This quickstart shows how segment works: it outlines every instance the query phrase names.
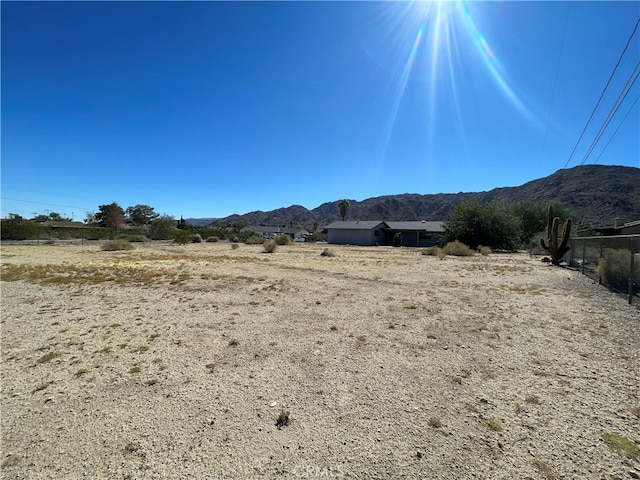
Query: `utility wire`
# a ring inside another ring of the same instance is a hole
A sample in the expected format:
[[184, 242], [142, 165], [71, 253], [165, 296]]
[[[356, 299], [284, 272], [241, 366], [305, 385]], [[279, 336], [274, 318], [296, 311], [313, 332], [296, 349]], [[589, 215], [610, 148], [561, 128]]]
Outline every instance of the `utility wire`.
[[629, 115], [633, 110], [633, 108], [640, 98], [640, 93], [636, 98], [631, 107], [627, 112], [625, 116], [616, 129], [603, 149], [598, 157], [594, 162], [594, 164], [597, 164], [600, 158], [603, 154], [617, 133], [620, 128], [624, 123]]
[[60, 207], [77, 209], [79, 210], [92, 211], [93, 209], [82, 207], [65, 205], [49, 203], [45, 202], [41, 202], [26, 200], [18, 199], [7, 197], [0, 197], [0, 199], [14, 201], [43, 205]]
[[571, 7], [571, 2], [569, 2], [565, 18], [559, 54], [557, 62], [555, 75], [548, 114], [547, 117], [546, 125], [540, 157], [540, 161], [544, 160], [544, 155], [549, 129], [549, 125], [554, 103], [559, 72], [561, 63], [562, 55], [564, 49], [566, 33], [569, 15]]
[[[613, 106], [591, 144], [580, 165], [580, 166], [584, 165], [586, 161], [599, 141], [605, 131], [631, 89], [637, 80], [640, 73], [637, 68], [640, 66], [640, 61], [639, 61], [630, 76]], [[635, 74], [632, 81], [630, 78]]]
[[603, 90], [581, 134], [563, 168], [566, 168], [571, 160], [587, 129], [605, 93], [608, 88], [613, 77], [617, 69], [620, 64], [622, 59], [630, 44], [632, 39], [636, 32], [640, 23], [640, 17], [639, 17], [629, 38]]

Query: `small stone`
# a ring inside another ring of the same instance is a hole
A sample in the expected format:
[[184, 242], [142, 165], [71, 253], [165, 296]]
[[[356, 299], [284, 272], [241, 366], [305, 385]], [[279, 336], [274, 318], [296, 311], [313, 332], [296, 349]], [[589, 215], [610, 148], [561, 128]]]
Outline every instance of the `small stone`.
[[636, 479], [640, 479], [640, 475], [637, 471], [633, 470], [629, 470], [628, 473], [631, 478]]
[[421, 457], [422, 459], [423, 455], [421, 451], [417, 451], [416, 453], [416, 457], [420, 459]]
[[277, 402], [273, 401], [275, 402], [271, 402], [269, 405], [270, 407], [274, 407], [277, 406]]

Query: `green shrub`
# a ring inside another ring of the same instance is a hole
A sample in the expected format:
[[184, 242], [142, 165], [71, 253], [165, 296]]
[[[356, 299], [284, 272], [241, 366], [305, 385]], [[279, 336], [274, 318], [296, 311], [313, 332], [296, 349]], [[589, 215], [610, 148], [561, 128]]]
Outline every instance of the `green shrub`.
[[278, 244], [274, 241], [265, 241], [263, 244], [263, 249], [265, 253], [272, 253], [276, 251]]
[[445, 245], [443, 249], [444, 253], [448, 255], [457, 256], [474, 256], [474, 251], [465, 244], [461, 242], [456, 240], [457, 241], [450, 242]]
[[182, 245], [188, 244], [191, 238], [191, 235], [189, 231], [180, 229], [176, 229], [173, 233], [173, 239], [174, 243]]
[[485, 256], [490, 254], [493, 253], [491, 248], [486, 246], [480, 246], [479, 248], [481, 255], [483, 255]]
[[294, 242], [293, 241], [290, 236], [285, 234], [282, 234], [277, 236], [274, 240], [274, 242], [278, 245], [290, 245]]
[[114, 239], [116, 240], [111, 240], [104, 243], [100, 248], [104, 251], [116, 251], [131, 250], [135, 247], [131, 243], [125, 240], [121, 239]]
[[231, 246], [232, 249], [234, 250], [239, 248], [239, 244], [237, 243], [232, 243]]
[[246, 239], [245, 243], [249, 245], [259, 245], [265, 243], [264, 238], [261, 237], [257, 235], [252, 235]]
[[202, 243], [203, 240], [200, 234], [197, 233], [192, 236], [191, 241], [193, 243]]
[[220, 238], [217, 236], [209, 236], [206, 240], [206, 242], [215, 243], [220, 241]]

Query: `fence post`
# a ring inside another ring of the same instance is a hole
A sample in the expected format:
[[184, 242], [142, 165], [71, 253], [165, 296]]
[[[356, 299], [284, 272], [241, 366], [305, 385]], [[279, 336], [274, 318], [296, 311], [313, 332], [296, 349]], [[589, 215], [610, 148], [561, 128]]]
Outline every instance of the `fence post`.
[[582, 242], [583, 249], [582, 247], [582, 263], [581, 272], [584, 276], [585, 268], [586, 248], [586, 242], [584, 239]]
[[633, 299], [634, 281], [634, 268], [635, 246], [635, 239], [632, 235], [629, 239], [630, 243], [630, 255], [631, 253], [630, 264], [629, 276], [628, 285], [628, 294], [629, 292], [628, 304], [632, 304]]

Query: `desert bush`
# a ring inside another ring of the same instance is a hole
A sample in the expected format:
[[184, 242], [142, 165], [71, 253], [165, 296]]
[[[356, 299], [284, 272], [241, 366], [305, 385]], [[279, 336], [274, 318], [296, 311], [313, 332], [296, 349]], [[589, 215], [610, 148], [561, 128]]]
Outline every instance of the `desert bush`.
[[237, 243], [232, 243], [231, 246], [232, 249], [234, 250], [239, 248], [239, 244]]
[[422, 253], [424, 255], [436, 256], [440, 259], [443, 259], [447, 254], [444, 250], [444, 249], [438, 246], [433, 246], [431, 247], [423, 248]]
[[252, 245], [256, 245], [263, 244], [265, 240], [261, 237], [257, 235], [252, 235], [245, 240], [245, 244]]
[[332, 249], [328, 248], [326, 248], [321, 252], [321, 256], [329, 257], [333, 257], [337, 255], [335, 253]]
[[398, 232], [394, 234], [392, 241], [392, 243], [394, 247], [398, 247], [402, 246], [403, 241], [403, 237], [402, 232]]
[[290, 245], [294, 242], [293, 241], [290, 236], [285, 234], [282, 234], [277, 236], [274, 240], [274, 242], [278, 245]]
[[34, 222], [27, 221], [21, 218], [12, 218], [14, 219], [2, 220], [0, 234], [2, 240], [24, 240], [38, 237], [39, 226]]
[[206, 242], [215, 243], [220, 241], [220, 238], [217, 236], [209, 236], [206, 240]]
[[263, 249], [265, 253], [272, 253], [276, 251], [278, 244], [274, 241], [265, 241], [263, 244]]
[[[628, 285], [630, 270], [630, 251], [622, 249], [607, 249], [604, 253], [604, 257], [600, 259], [597, 268], [597, 273], [601, 276], [604, 283], [619, 291], [628, 292]], [[634, 292], [637, 292], [640, 286], [640, 267], [634, 265], [634, 271], [633, 280], [635, 284]]]
[[173, 233], [173, 239], [174, 243], [182, 245], [188, 244], [191, 238], [191, 234], [189, 231], [180, 229], [176, 229]]
[[197, 233], [192, 236], [191, 241], [193, 243], [202, 243], [203, 240], [201, 235]]
[[135, 247], [128, 241], [123, 239], [114, 239], [116, 240], [111, 240], [104, 243], [100, 248], [104, 251], [118, 251], [131, 250]]
[[450, 242], [445, 245], [443, 249], [444, 253], [448, 255], [459, 256], [474, 256], [474, 251], [470, 247], [465, 244], [461, 242], [456, 240], [457, 241]]
[[148, 242], [150, 240], [144, 235], [124, 235], [119, 237], [119, 239], [121, 239], [125, 240], [129, 242], [140, 243]]
[[493, 253], [491, 248], [486, 246], [480, 246], [479, 249], [481, 254], [485, 256], [490, 254]]

